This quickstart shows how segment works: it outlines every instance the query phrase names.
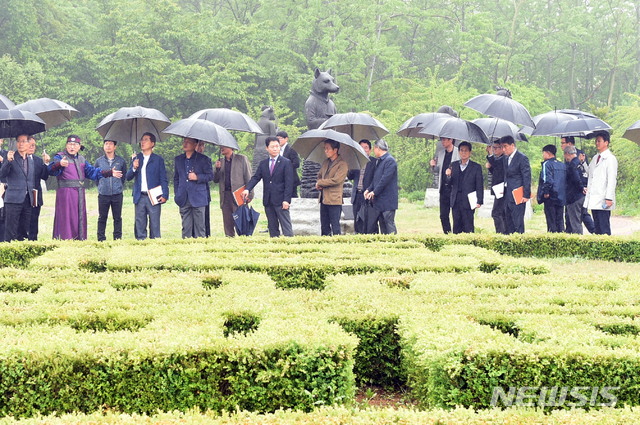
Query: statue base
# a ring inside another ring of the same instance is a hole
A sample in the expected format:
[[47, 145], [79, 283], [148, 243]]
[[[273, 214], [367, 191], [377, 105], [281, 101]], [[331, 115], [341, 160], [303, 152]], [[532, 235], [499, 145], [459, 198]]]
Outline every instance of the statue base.
[[[303, 198], [293, 198], [290, 208], [290, 213], [294, 235], [321, 235], [320, 224], [320, 205], [317, 199]], [[354, 220], [344, 220], [344, 210], [341, 219], [341, 230], [342, 234], [354, 234]], [[349, 198], [342, 200], [346, 204], [342, 206], [350, 205]]]

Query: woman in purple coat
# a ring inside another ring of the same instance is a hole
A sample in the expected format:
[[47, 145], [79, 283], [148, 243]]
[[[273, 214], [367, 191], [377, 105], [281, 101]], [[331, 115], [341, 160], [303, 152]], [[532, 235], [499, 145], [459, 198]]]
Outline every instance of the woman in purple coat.
[[65, 150], [56, 154], [49, 166], [49, 172], [51, 176], [56, 176], [58, 180], [58, 188], [56, 192], [56, 199], [53, 232], [53, 239], [64, 239], [87, 240], [86, 206], [84, 182], [87, 178], [96, 181], [103, 177], [122, 177], [122, 172], [117, 170], [103, 170], [93, 167], [79, 152], [81, 148], [81, 138], [75, 135], [70, 135], [67, 139]]

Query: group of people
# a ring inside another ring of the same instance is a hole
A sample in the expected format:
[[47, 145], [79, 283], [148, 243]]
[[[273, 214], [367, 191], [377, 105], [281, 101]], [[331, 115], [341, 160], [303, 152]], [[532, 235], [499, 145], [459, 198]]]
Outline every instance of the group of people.
[[[584, 225], [590, 233], [611, 235], [610, 219], [611, 211], [615, 206], [615, 196], [617, 173], [617, 160], [609, 149], [610, 135], [606, 130], [592, 134], [598, 154], [589, 163], [583, 151], [576, 149], [574, 136], [561, 137], [561, 145], [564, 161], [556, 159], [557, 148], [552, 144], [542, 147], [543, 160], [538, 185], [537, 202], [543, 204], [548, 231], [582, 234]], [[474, 232], [474, 213], [483, 203], [483, 185], [482, 166], [469, 159], [472, 148], [471, 143], [463, 142], [456, 147], [453, 139], [441, 138], [442, 149], [430, 163], [431, 167], [437, 171], [441, 222], [444, 233]], [[513, 136], [504, 136], [487, 147], [486, 167], [491, 176], [491, 193], [494, 199], [491, 215], [493, 219], [496, 232], [502, 234], [525, 233], [524, 219], [527, 203], [531, 197], [531, 170], [529, 158], [517, 149]], [[450, 213], [453, 217], [453, 230], [451, 225]]]
[[[98, 187], [98, 213], [97, 240], [105, 241], [109, 210], [113, 220], [113, 240], [122, 239], [122, 210], [125, 181], [133, 180], [133, 202], [135, 206], [134, 234], [137, 240], [161, 237], [160, 223], [162, 206], [169, 198], [169, 188], [164, 158], [154, 153], [156, 135], [144, 132], [140, 140], [140, 152], [134, 155], [129, 166], [124, 158], [116, 153], [118, 143], [114, 140], [103, 140], [103, 154], [92, 165], [82, 154], [82, 139], [76, 135], [68, 135], [64, 149], [51, 158], [44, 152], [42, 157], [35, 155], [36, 141], [31, 135], [21, 134], [16, 139], [16, 151], [0, 150], [0, 190], [4, 189], [0, 221], [0, 241], [37, 240], [39, 215], [43, 200], [42, 188], [49, 175], [57, 178], [53, 239], [87, 240], [87, 212], [85, 194], [85, 180], [94, 180]], [[270, 237], [293, 236], [289, 207], [293, 198], [297, 197], [299, 156], [288, 144], [288, 133], [281, 131], [274, 137], [267, 137], [265, 143], [269, 157], [261, 162], [253, 174], [248, 158], [227, 147], [220, 147], [221, 158], [214, 163], [204, 153], [204, 142], [187, 137], [183, 138], [182, 153], [174, 158], [174, 198], [181, 215], [183, 238], [210, 236], [210, 181], [218, 183], [225, 236], [236, 236], [234, 215], [239, 205], [253, 199], [253, 188], [263, 181], [263, 201]], [[384, 140], [378, 140], [373, 150], [375, 154], [365, 168], [357, 171], [358, 189], [354, 194], [363, 210], [365, 205], [377, 214], [368, 214], [370, 219], [366, 229], [358, 227], [359, 233], [396, 233], [394, 218], [398, 203], [397, 166]], [[318, 173], [316, 187], [319, 191], [321, 235], [341, 235], [340, 218], [342, 213], [343, 185], [349, 171], [346, 161], [340, 155], [340, 143], [329, 139], [324, 142], [326, 159]], [[372, 144], [364, 139], [360, 144], [369, 154]]]

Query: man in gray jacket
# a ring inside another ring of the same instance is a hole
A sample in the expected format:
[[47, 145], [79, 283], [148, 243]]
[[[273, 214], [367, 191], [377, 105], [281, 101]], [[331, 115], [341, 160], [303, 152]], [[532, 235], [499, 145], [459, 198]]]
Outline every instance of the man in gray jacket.
[[[105, 232], [109, 209], [111, 209], [114, 229], [113, 234], [113, 240], [122, 239], [122, 212], [124, 181], [124, 177], [119, 178], [115, 177], [108, 177], [98, 180], [98, 203], [99, 213], [97, 231], [98, 242], [106, 240]], [[127, 166], [125, 159], [115, 154], [117, 146], [117, 141], [105, 140], [103, 144], [103, 149], [105, 154], [97, 159], [94, 166], [103, 170], [116, 169], [125, 173]]]

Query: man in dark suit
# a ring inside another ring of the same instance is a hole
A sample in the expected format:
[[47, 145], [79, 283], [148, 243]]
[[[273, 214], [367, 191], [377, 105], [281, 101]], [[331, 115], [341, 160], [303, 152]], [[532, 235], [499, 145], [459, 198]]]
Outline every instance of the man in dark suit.
[[[506, 234], [504, 198], [504, 167], [502, 145], [496, 141], [491, 146], [487, 146], [487, 160], [486, 167], [491, 175], [491, 192], [494, 197], [491, 215], [493, 219], [496, 233], [501, 234]], [[497, 193], [494, 189], [497, 184], [502, 192]]]
[[[506, 234], [519, 233], [524, 233], [524, 217], [526, 206], [526, 202], [531, 198], [531, 170], [529, 160], [525, 155], [516, 149], [514, 137], [509, 136], [505, 136], [498, 140], [503, 148], [504, 153], [503, 158], [503, 164], [505, 171], [505, 191], [504, 193], [505, 201]], [[520, 203], [516, 204], [513, 193], [513, 191], [522, 187], [523, 197]]]
[[290, 160], [279, 155], [280, 151], [280, 145], [278, 139], [272, 135], [264, 140], [269, 157], [261, 161], [242, 194], [244, 199], [248, 200], [250, 190], [251, 192], [261, 179], [263, 183], [263, 203], [267, 217], [270, 237], [280, 237], [280, 226], [284, 236], [293, 236], [289, 209], [293, 184], [293, 169]]
[[374, 156], [370, 156], [371, 148], [371, 142], [366, 139], [362, 139], [359, 143], [365, 152], [369, 157], [369, 161], [366, 166], [362, 169], [349, 170], [347, 177], [348, 179], [353, 180], [353, 185], [351, 197], [352, 208], [354, 217], [354, 229], [356, 234], [362, 233], [366, 233], [365, 225], [364, 221], [358, 219], [360, 210], [365, 205], [364, 193], [365, 189], [371, 184], [375, 167], [376, 158]]
[[27, 154], [29, 146], [27, 134], [22, 134], [17, 137], [17, 151], [8, 151], [0, 169], [0, 178], [5, 179], [7, 186], [4, 199], [5, 205], [5, 241], [9, 242], [13, 240], [25, 240], [30, 224], [35, 179], [34, 174], [35, 169], [33, 159]]
[[395, 224], [395, 213], [398, 208], [398, 183], [397, 162], [388, 152], [389, 148], [387, 144], [382, 138], [375, 142], [374, 149], [374, 153], [377, 159], [372, 181], [368, 187], [364, 194], [364, 198], [373, 202], [373, 207], [378, 213], [378, 219], [372, 223], [373, 227], [368, 223], [367, 233], [374, 233], [375, 227], [379, 224], [381, 234], [396, 234], [397, 230]]
[[32, 208], [31, 217], [28, 233], [26, 236], [29, 240], [33, 241], [37, 240], [39, 229], [39, 218], [43, 202], [42, 181], [48, 178], [49, 174], [47, 166], [50, 161], [50, 158], [48, 154], [44, 153], [42, 158], [36, 155], [35, 156], [36, 146], [36, 141], [34, 137], [29, 137], [29, 147], [28, 154], [33, 158], [34, 166], [34, 187], [37, 191], [37, 205]]
[[205, 208], [208, 203], [208, 184], [213, 178], [213, 170], [210, 158], [195, 151], [199, 140], [185, 137], [183, 141], [183, 154], [176, 156], [174, 160], [174, 182], [175, 202], [180, 208], [180, 213], [182, 220], [182, 238], [201, 237], [206, 237], [205, 220]]
[[[149, 225], [149, 235], [150, 239], [161, 237], [160, 226], [161, 207], [168, 199], [169, 195], [168, 182], [164, 159], [153, 152], [156, 140], [155, 135], [147, 132], [143, 134], [140, 142], [141, 152], [134, 156], [131, 166], [126, 175], [127, 182], [135, 178], [133, 189], [133, 201], [135, 205], [135, 237], [139, 240], [147, 239], [147, 221]], [[153, 205], [148, 195], [148, 190], [158, 187], [161, 187], [162, 195], [157, 199], [158, 203]]]
[[275, 134], [280, 144], [280, 155], [290, 160], [292, 165], [293, 171], [293, 183], [292, 198], [298, 198], [297, 187], [301, 185], [301, 181], [298, 174], [298, 169], [300, 165], [300, 159], [298, 153], [289, 146], [288, 143], [289, 140], [288, 133], [284, 131], [279, 131]]
[[[473, 146], [468, 142], [461, 142], [458, 146], [458, 150], [461, 160], [452, 162], [450, 167], [445, 171], [448, 182], [451, 187], [450, 204], [452, 206], [453, 220], [453, 233], [474, 233], [474, 216], [475, 210], [483, 204], [483, 197], [484, 191], [483, 184], [482, 167], [477, 163], [469, 160]], [[474, 194], [470, 200], [470, 193]]]

